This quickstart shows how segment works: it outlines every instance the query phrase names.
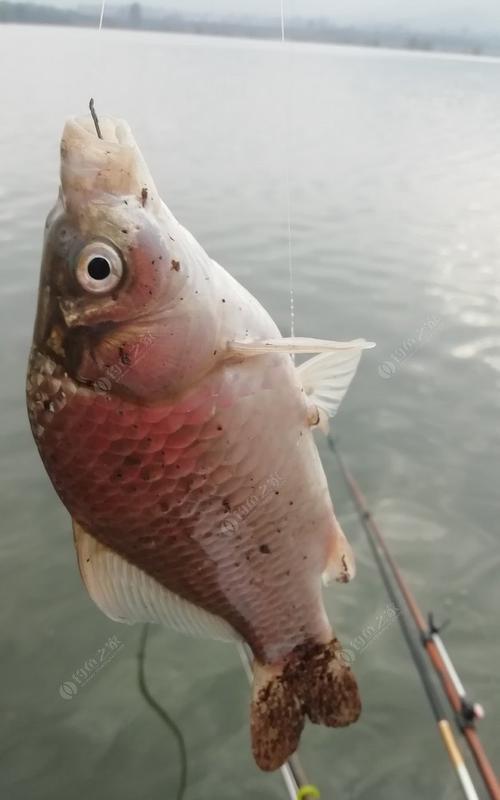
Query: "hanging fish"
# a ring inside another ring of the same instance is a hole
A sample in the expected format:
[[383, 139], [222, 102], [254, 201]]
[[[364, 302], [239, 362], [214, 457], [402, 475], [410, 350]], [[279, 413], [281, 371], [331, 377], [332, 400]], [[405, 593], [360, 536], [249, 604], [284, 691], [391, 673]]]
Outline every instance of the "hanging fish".
[[[305, 718], [330, 726], [344, 726], [356, 720], [361, 710], [357, 685], [326, 616], [321, 593], [321, 578], [347, 582], [354, 574], [354, 557], [336, 518], [312, 432], [334, 414], [356, 370], [365, 341], [337, 342], [283, 337], [264, 307], [201, 248], [163, 203], [126, 122], [103, 118], [97, 137], [90, 118], [67, 121], [61, 143], [61, 185], [57, 203], [47, 218], [36, 321], [27, 382], [27, 402], [33, 434], [50, 479], [72, 518], [75, 546], [82, 578], [92, 599], [109, 618], [123, 622], [157, 622], [200, 635], [247, 642], [254, 656], [254, 682], [251, 709], [252, 748], [259, 767], [274, 771], [297, 747]], [[290, 353], [320, 353], [297, 368]]]

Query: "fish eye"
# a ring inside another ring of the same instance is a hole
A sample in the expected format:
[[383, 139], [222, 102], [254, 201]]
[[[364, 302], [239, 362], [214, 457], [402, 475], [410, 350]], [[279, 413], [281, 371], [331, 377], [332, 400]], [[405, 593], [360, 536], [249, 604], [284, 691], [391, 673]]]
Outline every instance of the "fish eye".
[[105, 242], [92, 242], [84, 247], [79, 254], [76, 269], [76, 277], [81, 287], [90, 293], [105, 293], [116, 287], [123, 275], [123, 264], [119, 252], [113, 247]]

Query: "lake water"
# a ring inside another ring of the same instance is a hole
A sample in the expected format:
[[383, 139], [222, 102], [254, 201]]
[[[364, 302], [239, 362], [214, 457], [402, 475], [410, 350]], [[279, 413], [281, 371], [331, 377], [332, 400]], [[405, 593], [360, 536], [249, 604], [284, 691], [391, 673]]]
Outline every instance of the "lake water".
[[[99, 111], [129, 120], [167, 204], [203, 245], [265, 304], [285, 333], [289, 326], [286, 220], [286, 164], [290, 177], [297, 334], [325, 338], [367, 337], [379, 345], [368, 352], [334, 425], [344, 451], [422, 608], [452, 619], [445, 638], [467, 688], [488, 710], [481, 734], [494, 762], [500, 760], [499, 613], [500, 170], [500, 63], [491, 60], [329, 47], [162, 35], [4, 26], [0, 28], [0, 197], [2, 398], [1, 569], [2, 760], [0, 794], [6, 800], [157, 800], [175, 797], [179, 763], [175, 740], [138, 695], [136, 653], [140, 630], [108, 621], [87, 598], [76, 567], [68, 516], [55, 496], [32, 442], [24, 408], [24, 374], [33, 321], [44, 218], [57, 192], [58, 142], [65, 116], [85, 113], [91, 93]], [[388, 800], [461, 797], [397, 624], [393, 624], [356, 655], [355, 669], [365, 704], [360, 723], [342, 732], [308, 726], [300, 753], [310, 777], [326, 799]], [[257, 772], [249, 750], [246, 681], [233, 646], [194, 640], [155, 628], [146, 665], [152, 691], [182, 727], [189, 752], [189, 800], [286, 797], [280, 777]], [[319, 442], [338, 514], [358, 556], [356, 582], [327, 590], [328, 610], [345, 646], [383, 612], [388, 602], [352, 505], [324, 442]], [[75, 696], [64, 700], [59, 688], [114, 636], [123, 645]]]

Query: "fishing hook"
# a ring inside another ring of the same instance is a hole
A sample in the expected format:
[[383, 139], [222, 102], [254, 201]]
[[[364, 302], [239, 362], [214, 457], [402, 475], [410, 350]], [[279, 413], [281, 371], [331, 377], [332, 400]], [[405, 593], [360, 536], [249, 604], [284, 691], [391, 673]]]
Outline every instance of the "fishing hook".
[[96, 130], [98, 138], [102, 140], [103, 138], [101, 132], [98, 118], [95, 110], [94, 103], [94, 99], [90, 98], [89, 104], [89, 108]]

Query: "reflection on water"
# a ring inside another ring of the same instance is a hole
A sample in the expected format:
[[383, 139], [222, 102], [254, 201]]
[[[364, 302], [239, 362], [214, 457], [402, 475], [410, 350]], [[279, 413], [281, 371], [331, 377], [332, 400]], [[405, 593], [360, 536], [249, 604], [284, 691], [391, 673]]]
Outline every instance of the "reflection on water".
[[[453, 618], [446, 637], [467, 686], [487, 707], [483, 736], [494, 760], [500, 756], [497, 715], [500, 710], [495, 666], [499, 657], [498, 456], [500, 243], [499, 214], [500, 109], [499, 62], [303, 45], [290, 46], [286, 56], [276, 44], [122, 32], [72, 30], [1, 27], [0, 48], [4, 116], [0, 132], [0, 239], [3, 254], [0, 303], [3, 349], [2, 414], [4, 445], [2, 452], [2, 629], [5, 747], [0, 783], [7, 798], [165, 798], [179, 778], [176, 745], [138, 697], [135, 674], [138, 630], [107, 621], [87, 599], [76, 571], [67, 515], [55, 498], [30, 440], [23, 405], [24, 363], [31, 336], [43, 221], [57, 190], [57, 146], [65, 116], [84, 111], [92, 93], [99, 109], [129, 119], [167, 203], [211, 253], [263, 301], [285, 332], [289, 325], [284, 142], [288, 125], [282, 97], [290, 95], [289, 148], [297, 334], [322, 337], [374, 339], [378, 349], [368, 352], [335, 426], [344, 452], [423, 607]], [[357, 726], [336, 732], [310, 726], [304, 738], [303, 760], [325, 797], [396, 798], [459, 797], [411, 662], [394, 623], [356, 658], [355, 668], [364, 695], [364, 714]], [[183, 727], [190, 754], [189, 798], [283, 798], [280, 778], [257, 774], [248, 749], [246, 680], [232, 647], [155, 631], [147, 667], [153, 690]], [[327, 594], [330, 616], [345, 643], [355, 639], [387, 601], [349, 499], [324, 443], [320, 443], [338, 513], [358, 555], [358, 576], [351, 586], [334, 588]], [[62, 683], [114, 635], [124, 646], [70, 703], [58, 693]], [[440, 322], [421, 342], [417, 335], [431, 319]]]

